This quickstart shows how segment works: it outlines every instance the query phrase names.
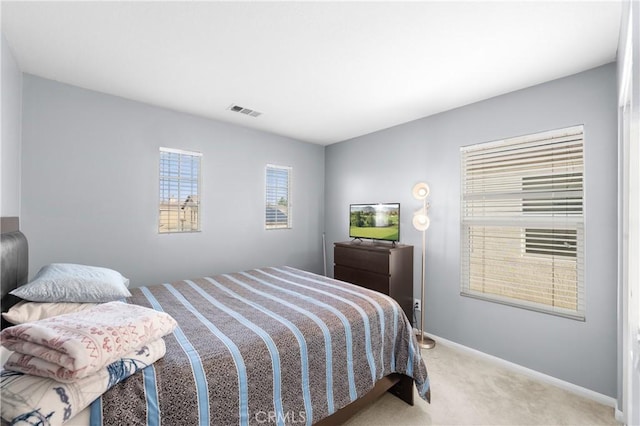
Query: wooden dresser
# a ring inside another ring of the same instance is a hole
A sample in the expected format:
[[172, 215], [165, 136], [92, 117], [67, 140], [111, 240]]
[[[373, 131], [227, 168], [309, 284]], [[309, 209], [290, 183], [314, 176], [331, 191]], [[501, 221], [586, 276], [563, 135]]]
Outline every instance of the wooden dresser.
[[399, 303], [410, 321], [413, 321], [412, 315], [413, 293], [413, 246], [398, 244], [393, 246], [389, 243], [376, 243], [356, 241], [352, 242], [340, 242], [334, 243], [334, 278], [362, 286], [389, 295]]

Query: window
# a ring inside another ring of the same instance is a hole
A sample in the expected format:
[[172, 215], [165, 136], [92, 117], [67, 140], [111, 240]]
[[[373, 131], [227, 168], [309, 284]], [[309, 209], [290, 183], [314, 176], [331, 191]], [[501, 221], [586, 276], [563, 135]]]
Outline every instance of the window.
[[461, 148], [462, 193], [461, 208], [461, 294], [583, 320], [584, 316], [584, 216], [583, 211], [584, 189], [583, 125], [569, 128]]
[[291, 167], [272, 165], [267, 165], [266, 170], [266, 184], [265, 229], [286, 229], [291, 228]]
[[201, 153], [167, 148], [160, 148], [159, 191], [159, 216], [158, 233], [196, 232], [200, 230], [200, 205], [201, 201], [200, 192], [200, 185]]

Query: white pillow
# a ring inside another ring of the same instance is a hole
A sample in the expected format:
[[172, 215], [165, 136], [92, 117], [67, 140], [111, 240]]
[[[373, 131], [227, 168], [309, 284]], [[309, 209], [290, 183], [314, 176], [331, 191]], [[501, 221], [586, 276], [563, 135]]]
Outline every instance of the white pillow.
[[83, 303], [88, 302], [95, 303], [112, 301], [132, 296], [127, 288], [129, 280], [116, 271], [106, 268], [73, 264], [56, 263], [45, 266], [39, 271], [33, 281], [10, 292], [12, 294], [23, 299], [36, 302], [70, 302]]
[[97, 305], [99, 303], [80, 303], [60, 302], [48, 303], [21, 301], [9, 309], [9, 311], [1, 314], [5, 319], [12, 324], [16, 325], [39, 320], [69, 313], [77, 312], [88, 309]]

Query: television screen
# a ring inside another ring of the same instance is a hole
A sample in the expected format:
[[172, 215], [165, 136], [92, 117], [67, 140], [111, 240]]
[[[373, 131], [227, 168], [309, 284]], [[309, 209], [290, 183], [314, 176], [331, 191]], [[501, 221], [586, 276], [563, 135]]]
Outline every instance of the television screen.
[[395, 241], [399, 241], [400, 213], [400, 203], [380, 203], [376, 204], [350, 204], [350, 225], [349, 238]]

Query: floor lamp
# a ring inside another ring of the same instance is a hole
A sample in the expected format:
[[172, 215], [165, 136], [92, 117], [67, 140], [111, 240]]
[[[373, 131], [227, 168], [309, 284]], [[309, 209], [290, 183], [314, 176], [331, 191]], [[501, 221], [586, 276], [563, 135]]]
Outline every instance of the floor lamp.
[[430, 220], [428, 216], [428, 203], [425, 201], [431, 191], [429, 187], [426, 183], [422, 182], [417, 184], [413, 188], [412, 193], [415, 199], [422, 200], [423, 204], [422, 208], [415, 212], [413, 218], [412, 223], [415, 229], [422, 232], [422, 258], [421, 281], [421, 302], [419, 332], [417, 336], [418, 343], [421, 348], [432, 349], [435, 345], [435, 341], [425, 336], [423, 328], [424, 324], [425, 298], [425, 275], [426, 253], [426, 231], [430, 224]]

